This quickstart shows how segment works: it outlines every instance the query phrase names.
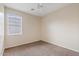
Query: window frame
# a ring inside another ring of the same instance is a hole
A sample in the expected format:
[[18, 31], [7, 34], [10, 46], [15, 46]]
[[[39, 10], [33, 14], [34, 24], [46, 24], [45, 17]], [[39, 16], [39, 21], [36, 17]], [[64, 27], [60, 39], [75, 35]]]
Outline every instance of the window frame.
[[[13, 13], [8, 13], [7, 16], [7, 34], [10, 35], [22, 35], [22, 16], [17, 15]], [[20, 32], [18, 33], [10, 33], [9, 30], [10, 26], [9, 28], [9, 19], [10, 21], [9, 17], [18, 17], [20, 18], [21, 25], [20, 23], [21, 27], [20, 25]], [[12, 15], [13, 15], [14, 16], [12, 16]]]

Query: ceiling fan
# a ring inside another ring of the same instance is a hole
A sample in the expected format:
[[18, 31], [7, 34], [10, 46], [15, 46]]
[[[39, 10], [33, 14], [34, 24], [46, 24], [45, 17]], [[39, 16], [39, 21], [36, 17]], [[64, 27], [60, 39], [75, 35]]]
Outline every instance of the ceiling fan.
[[[39, 9], [43, 8], [44, 7], [42, 3], [38, 3], [36, 8]], [[37, 10], [35, 8], [31, 8], [31, 11]]]

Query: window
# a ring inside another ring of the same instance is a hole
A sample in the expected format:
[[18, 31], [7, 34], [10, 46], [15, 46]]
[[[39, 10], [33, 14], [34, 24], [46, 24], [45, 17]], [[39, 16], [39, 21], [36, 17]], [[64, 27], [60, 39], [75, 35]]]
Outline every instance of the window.
[[8, 20], [7, 24], [8, 22], [8, 28], [7, 26], [8, 30], [8, 35], [18, 35], [22, 34], [22, 17], [15, 14], [9, 14], [7, 15], [8, 19], [6, 20]]

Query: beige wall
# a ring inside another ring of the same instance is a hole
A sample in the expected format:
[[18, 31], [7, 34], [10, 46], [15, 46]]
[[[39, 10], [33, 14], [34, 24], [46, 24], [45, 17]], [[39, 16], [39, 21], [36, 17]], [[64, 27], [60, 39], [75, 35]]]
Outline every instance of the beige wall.
[[69, 6], [68, 6], [54, 12], [55, 13], [50, 13], [50, 14], [44, 17], [43, 16], [42, 23], [42, 40], [46, 41], [50, 43], [51, 43], [64, 47], [72, 50], [77, 51], [79, 52], [79, 4], [73, 4]]
[[[5, 36], [5, 48], [14, 47], [14, 46], [22, 45], [23, 44], [31, 43], [32, 42], [40, 40], [40, 17], [37, 17], [37, 16], [32, 16], [33, 15], [26, 14], [22, 12], [13, 9], [15, 9], [5, 8], [5, 14], [7, 14], [7, 13], [14, 13], [16, 14], [22, 16], [22, 31], [23, 31], [23, 34], [22, 35], [7, 35], [7, 33], [6, 33], [6, 36]], [[6, 22], [7, 22], [7, 21]], [[7, 24], [6, 24], [7, 25]], [[7, 32], [7, 31], [6, 32]]]

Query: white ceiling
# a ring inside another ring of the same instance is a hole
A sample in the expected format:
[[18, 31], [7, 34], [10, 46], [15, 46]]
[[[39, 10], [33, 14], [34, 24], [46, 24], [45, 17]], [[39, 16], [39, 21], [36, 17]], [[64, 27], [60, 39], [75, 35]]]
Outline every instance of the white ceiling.
[[[4, 3], [5, 6], [16, 9], [17, 10], [28, 13], [33, 15], [40, 16], [44, 16], [51, 12], [53, 12], [67, 5], [68, 5], [70, 4], [64, 3], [42, 3], [43, 6], [45, 6], [39, 9], [37, 9], [37, 4], [39, 3]], [[32, 11], [31, 9], [33, 8], [36, 9]]]

